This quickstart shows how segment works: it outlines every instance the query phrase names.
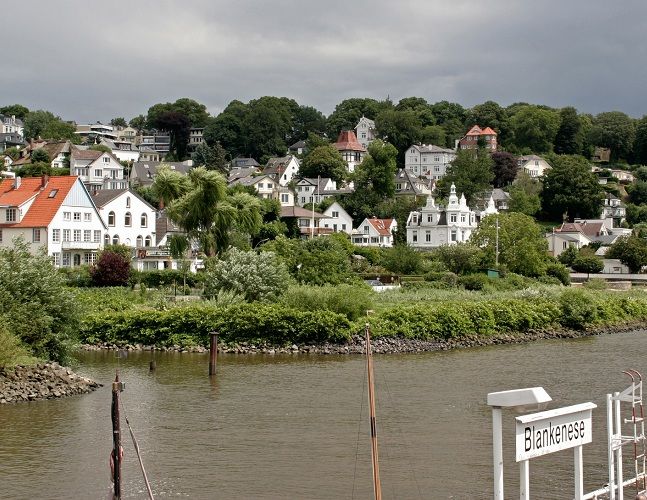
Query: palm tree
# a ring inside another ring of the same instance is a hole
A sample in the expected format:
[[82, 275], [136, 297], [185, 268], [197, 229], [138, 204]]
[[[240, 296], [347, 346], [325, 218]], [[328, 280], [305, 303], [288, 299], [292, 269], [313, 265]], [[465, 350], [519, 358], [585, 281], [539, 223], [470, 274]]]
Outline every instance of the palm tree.
[[175, 199], [179, 198], [187, 192], [189, 188], [187, 178], [180, 173], [171, 169], [169, 165], [163, 164], [158, 170], [152, 186], [152, 191], [157, 197], [159, 201], [159, 208], [162, 209]]

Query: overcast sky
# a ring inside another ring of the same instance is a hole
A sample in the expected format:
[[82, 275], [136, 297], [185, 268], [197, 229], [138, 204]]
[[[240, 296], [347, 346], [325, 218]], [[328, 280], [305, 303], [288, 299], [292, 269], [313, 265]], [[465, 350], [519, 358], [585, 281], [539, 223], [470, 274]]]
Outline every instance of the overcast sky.
[[647, 4], [644, 0], [601, 1], [597, 0], [374, 0], [370, 1], [250, 0], [138, 0], [102, 2], [67, 0], [25, 0], [5, 3], [2, 13], [3, 49], [0, 70], [0, 105], [20, 103], [32, 109], [49, 109], [68, 121], [106, 121], [119, 115], [128, 119], [145, 112], [153, 104], [188, 96], [204, 103], [215, 116], [233, 99], [246, 101], [265, 95], [286, 96], [330, 114], [338, 102], [350, 97], [399, 98], [416, 95], [432, 102], [450, 100], [468, 107], [491, 99], [505, 105], [521, 101], [558, 107], [572, 105], [589, 114], [618, 109], [638, 118], [647, 113]]

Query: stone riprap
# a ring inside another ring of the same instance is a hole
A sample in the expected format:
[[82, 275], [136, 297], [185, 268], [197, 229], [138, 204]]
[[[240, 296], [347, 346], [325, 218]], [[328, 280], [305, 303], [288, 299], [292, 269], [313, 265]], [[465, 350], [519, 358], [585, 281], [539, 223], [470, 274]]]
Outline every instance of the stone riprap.
[[87, 393], [101, 387], [99, 383], [76, 374], [71, 370], [56, 363], [45, 363], [32, 366], [17, 366], [10, 368], [0, 367], [0, 404], [59, 398], [72, 395]]

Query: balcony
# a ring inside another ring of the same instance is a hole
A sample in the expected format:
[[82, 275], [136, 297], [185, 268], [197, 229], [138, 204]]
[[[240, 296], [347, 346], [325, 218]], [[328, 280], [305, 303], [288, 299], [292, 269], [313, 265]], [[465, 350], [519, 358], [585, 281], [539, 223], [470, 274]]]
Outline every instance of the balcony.
[[100, 250], [101, 242], [82, 242], [78, 241], [76, 242], [62, 242], [60, 247], [64, 250]]

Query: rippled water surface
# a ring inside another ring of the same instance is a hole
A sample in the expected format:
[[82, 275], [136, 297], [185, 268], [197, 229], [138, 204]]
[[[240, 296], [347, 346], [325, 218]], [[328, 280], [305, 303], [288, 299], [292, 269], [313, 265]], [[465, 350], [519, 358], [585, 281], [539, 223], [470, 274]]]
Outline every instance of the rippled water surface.
[[[111, 448], [110, 383], [118, 366], [127, 387], [122, 395], [125, 409], [138, 439], [156, 498], [232, 499], [366, 499], [372, 496], [364, 359], [358, 356], [220, 356], [216, 380], [208, 378], [206, 354], [156, 353], [157, 371], [149, 373], [150, 353], [132, 353], [118, 360], [113, 352], [82, 353], [77, 371], [105, 384], [93, 394], [59, 400], [0, 406], [0, 499], [109, 499], [109, 455]], [[606, 482], [605, 393], [623, 389], [629, 381], [620, 371], [629, 367], [647, 372], [647, 332], [642, 331], [567, 341], [547, 341], [524, 345], [499, 346], [438, 353], [375, 356], [378, 423], [382, 483], [385, 499], [492, 498], [491, 417], [485, 399], [487, 392], [542, 385], [554, 399], [553, 408], [592, 400], [600, 407], [594, 411], [594, 442], [584, 448], [585, 490], [593, 490]], [[573, 457], [570, 450], [531, 461], [531, 493], [536, 499], [572, 498]], [[146, 498], [133, 447], [124, 425], [125, 452], [123, 498]], [[504, 412], [506, 497], [518, 497], [518, 470], [513, 456], [514, 414]]]

